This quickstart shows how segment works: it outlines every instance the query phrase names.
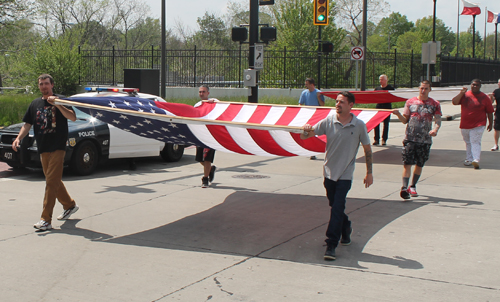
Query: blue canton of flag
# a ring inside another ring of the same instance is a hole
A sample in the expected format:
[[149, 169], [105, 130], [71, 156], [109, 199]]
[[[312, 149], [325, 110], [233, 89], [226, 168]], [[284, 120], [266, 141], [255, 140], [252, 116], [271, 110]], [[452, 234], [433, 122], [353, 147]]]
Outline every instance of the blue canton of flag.
[[[207, 147], [194, 136], [187, 125], [157, 120], [153, 117], [149, 118], [120, 113], [75, 106], [80, 110], [102, 121], [121, 129], [135, 134], [144, 137], [162, 141], [166, 143], [170, 143], [184, 145], [194, 145], [202, 147]], [[156, 106], [154, 101], [135, 97], [80, 97], [76, 98], [66, 98], [66, 100], [108, 107], [135, 111], [140, 112], [146, 112], [157, 115], [167, 115], [174, 116], [169, 112]]]

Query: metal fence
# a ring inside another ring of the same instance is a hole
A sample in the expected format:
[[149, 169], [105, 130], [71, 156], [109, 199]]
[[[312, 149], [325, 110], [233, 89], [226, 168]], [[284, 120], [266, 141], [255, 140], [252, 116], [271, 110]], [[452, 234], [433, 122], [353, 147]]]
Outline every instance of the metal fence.
[[441, 82], [445, 83], [448, 85], [457, 85], [468, 84], [473, 79], [477, 78], [481, 79], [483, 83], [496, 83], [500, 77], [500, 61], [496, 60], [472, 58], [467, 58], [446, 56], [442, 56], [440, 64], [441, 78]]
[[[356, 85], [356, 63], [350, 57], [350, 52], [319, 53], [315, 51], [292, 51], [285, 48], [278, 50], [265, 50], [264, 68], [260, 73], [259, 86], [263, 88], [302, 88], [306, 77], [314, 77], [320, 88], [350, 88]], [[193, 49], [175, 50], [166, 50], [166, 86], [196, 87], [202, 84], [207, 84], [214, 87], [243, 87], [242, 71], [248, 67], [248, 50], [239, 49], [235, 50], [201, 50], [194, 47]], [[130, 68], [161, 69], [161, 50], [153, 48], [146, 50], [117, 50], [113, 47], [109, 50], [79, 50], [85, 62], [81, 66], [80, 85], [115, 85], [124, 82], [124, 69]], [[379, 74], [387, 74], [394, 87], [415, 87], [426, 75], [426, 67], [422, 65], [420, 54], [394, 52], [367, 52], [365, 56], [366, 62], [366, 88], [377, 87]], [[439, 56], [434, 71], [441, 86], [468, 84], [472, 78], [479, 78], [486, 82], [496, 82], [500, 75], [500, 61], [444, 56]], [[358, 82], [361, 82], [361, 65], [359, 63]]]

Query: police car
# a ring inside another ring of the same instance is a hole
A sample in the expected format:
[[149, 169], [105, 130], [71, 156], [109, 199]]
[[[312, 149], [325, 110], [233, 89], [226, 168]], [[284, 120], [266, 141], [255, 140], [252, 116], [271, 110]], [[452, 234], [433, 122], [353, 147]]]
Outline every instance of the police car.
[[[165, 161], [174, 162], [178, 161], [182, 158], [184, 151], [184, 146], [159, 141], [142, 137], [119, 129], [110, 124], [104, 123], [73, 107], [77, 117], [75, 122], [68, 120], [68, 128], [69, 134], [66, 149], [65, 164], [78, 175], [88, 175], [94, 172], [98, 164], [109, 159], [130, 158], [161, 156]], [[9, 126], [0, 130], [0, 161], [4, 161], [13, 168], [36, 167], [41, 167], [40, 159], [32, 128], [29, 134], [22, 141], [18, 152], [13, 151], [12, 144], [24, 123], [20, 123]], [[124, 96], [128, 95], [157, 101], [166, 102], [161, 98], [152, 94], [139, 93], [138, 89], [130, 88], [86, 87], [86, 93], [77, 94], [72, 97]]]

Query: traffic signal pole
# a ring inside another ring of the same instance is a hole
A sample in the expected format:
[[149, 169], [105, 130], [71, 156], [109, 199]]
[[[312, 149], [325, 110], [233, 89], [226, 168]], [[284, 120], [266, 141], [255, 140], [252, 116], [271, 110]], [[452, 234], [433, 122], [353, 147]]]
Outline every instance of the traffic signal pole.
[[321, 35], [322, 31], [322, 26], [325, 26], [329, 24], [329, 16], [328, 0], [314, 0], [313, 5], [314, 5], [314, 9], [313, 24], [318, 26], [318, 60], [317, 83], [317, 88], [320, 89], [321, 87], [321, 66], [322, 48], [322, 44], [323, 44]]
[[[250, 12], [249, 35], [249, 68], [253, 69], [255, 65], [255, 45], [259, 40], [259, 31], [258, 33], [259, 25], [258, 27], [259, 21], [259, 0], [250, 0]], [[256, 86], [250, 87], [251, 95], [248, 96], [248, 102], [253, 103], [258, 103], [258, 80]], [[257, 73], [257, 79], [258, 77], [258, 71]]]
[[322, 47], [322, 26], [318, 26], [318, 54], [317, 52], [318, 58], [318, 64], [317, 83], [317, 89], [321, 89], [321, 65]]

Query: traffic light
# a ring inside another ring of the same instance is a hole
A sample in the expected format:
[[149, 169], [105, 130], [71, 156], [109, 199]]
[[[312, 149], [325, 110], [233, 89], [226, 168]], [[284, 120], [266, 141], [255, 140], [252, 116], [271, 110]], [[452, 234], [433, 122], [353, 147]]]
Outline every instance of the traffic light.
[[314, 25], [320, 25], [324, 26], [329, 24], [329, 20], [328, 15], [329, 12], [328, 7], [328, 0], [314, 0]]

